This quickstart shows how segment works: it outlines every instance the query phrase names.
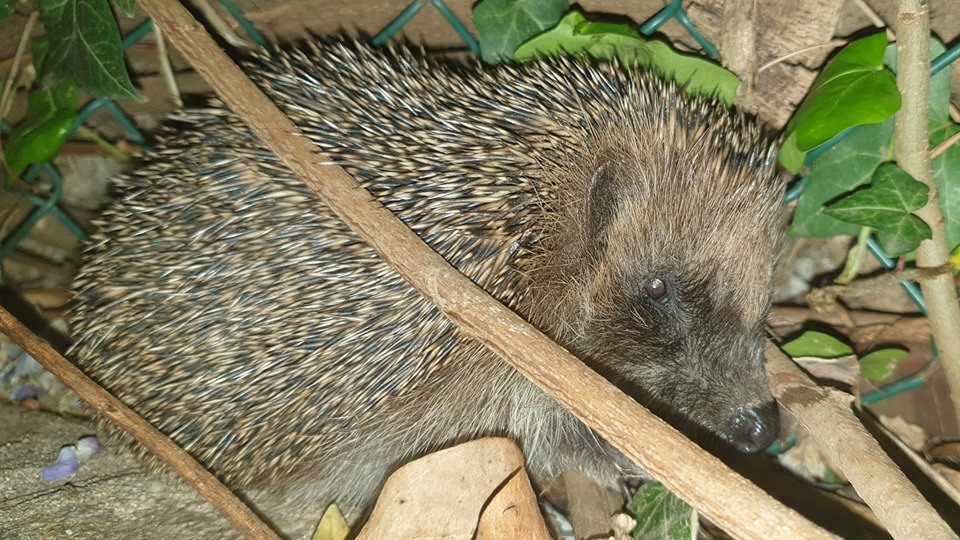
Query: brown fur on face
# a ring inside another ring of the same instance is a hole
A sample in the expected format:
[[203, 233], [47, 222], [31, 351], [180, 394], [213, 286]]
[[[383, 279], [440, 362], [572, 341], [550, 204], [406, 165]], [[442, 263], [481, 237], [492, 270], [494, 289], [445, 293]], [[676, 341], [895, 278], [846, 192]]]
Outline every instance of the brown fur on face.
[[[536, 261], [534, 295], [543, 305], [531, 311], [550, 315], [538, 322], [600, 372], [655, 410], [691, 421], [729, 440], [729, 420], [738, 410], [773, 402], [761, 365], [762, 332], [770, 301], [769, 284], [782, 234], [780, 209], [783, 183], [773, 165], [773, 151], [761, 146], [743, 148], [743, 141], [718, 138], [715, 129], [728, 129], [735, 137], [760, 138], [757, 127], [738, 117], [695, 116], [700, 122], [677, 119], [707, 105], [681, 102], [677, 110], [652, 125], [622, 117], [587, 133], [584, 145], [595, 149], [574, 167], [577, 188], [562, 193], [558, 206], [564, 214], [545, 235], [556, 243]], [[651, 300], [644, 289], [651, 280], [662, 280], [665, 297]]]

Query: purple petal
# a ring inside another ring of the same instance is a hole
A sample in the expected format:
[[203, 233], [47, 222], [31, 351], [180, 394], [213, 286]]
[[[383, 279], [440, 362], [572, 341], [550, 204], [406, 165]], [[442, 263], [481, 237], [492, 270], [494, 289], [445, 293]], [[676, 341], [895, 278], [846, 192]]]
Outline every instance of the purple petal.
[[13, 399], [16, 402], [31, 398], [36, 399], [37, 395], [35, 389], [28, 385], [23, 385], [17, 387], [14, 392]]
[[83, 461], [87, 459], [100, 451], [101, 447], [98, 440], [95, 436], [86, 436], [88, 437], [83, 437], [78, 440], [76, 446], [76, 453], [79, 461]]
[[75, 445], [62, 447], [56, 461], [53, 465], [42, 468], [41, 480], [48, 483], [57, 481], [68, 477], [74, 473], [78, 467], [78, 459]]

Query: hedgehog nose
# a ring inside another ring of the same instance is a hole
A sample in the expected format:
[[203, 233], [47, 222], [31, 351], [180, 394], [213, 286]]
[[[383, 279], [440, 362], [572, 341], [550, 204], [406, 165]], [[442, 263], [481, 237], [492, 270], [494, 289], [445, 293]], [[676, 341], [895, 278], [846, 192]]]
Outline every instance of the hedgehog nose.
[[779, 429], [779, 413], [776, 402], [772, 401], [759, 407], [753, 408], [743, 408], [732, 416], [729, 423], [732, 442], [736, 448], [745, 453], [750, 453], [758, 451], [767, 447], [777, 438]]

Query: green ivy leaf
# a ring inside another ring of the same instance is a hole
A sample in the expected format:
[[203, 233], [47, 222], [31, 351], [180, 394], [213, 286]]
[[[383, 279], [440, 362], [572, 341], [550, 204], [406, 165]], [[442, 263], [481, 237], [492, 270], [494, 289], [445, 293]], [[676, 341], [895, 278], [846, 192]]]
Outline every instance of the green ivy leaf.
[[68, 134], [68, 130], [77, 116], [78, 94], [76, 87], [71, 81], [64, 81], [49, 90], [32, 92], [28, 99], [28, 113], [26, 119], [13, 129], [4, 150], [6, 161], [13, 175], [19, 175], [31, 164], [39, 164], [52, 160], [58, 153]]
[[778, 158], [780, 162], [786, 170], [795, 175], [799, 173], [803, 166], [806, 156], [806, 152], [800, 151], [796, 144], [796, 133], [791, 131], [784, 139], [778, 152]]
[[[578, 11], [569, 11], [555, 26], [520, 45], [516, 50], [513, 57], [517, 62], [527, 62], [535, 59], [578, 55], [585, 54], [592, 58], [609, 61], [616, 59], [627, 60], [634, 58], [630, 51], [639, 49], [644, 41], [633, 29], [625, 26], [590, 22]], [[628, 57], [620, 58], [617, 54], [618, 46], [628, 52]], [[616, 26], [623, 26], [613, 32], [609, 29]], [[606, 27], [607, 33], [597, 33]], [[623, 65], [633, 65], [631, 60]]]
[[568, 0], [482, 0], [474, 7], [472, 16], [474, 25], [477, 30], [481, 49], [481, 57], [487, 63], [496, 64], [510, 61], [518, 45], [533, 36], [554, 25], [569, 7]]
[[[960, 145], [955, 144], [932, 161], [932, 169], [938, 192], [941, 212], [944, 216], [948, 243], [951, 250], [960, 245]], [[949, 115], [951, 80], [951, 69], [944, 69], [930, 79], [930, 102], [929, 109], [930, 131], [930, 144], [932, 148], [939, 144], [960, 130], [960, 125], [953, 122]], [[931, 38], [931, 59], [945, 52], [945, 47], [939, 40]], [[896, 65], [896, 57], [894, 47], [890, 47], [885, 61], [895, 69]]]
[[799, 357], [836, 358], [850, 355], [854, 353], [851, 347], [830, 335], [814, 331], [805, 331], [802, 335], [781, 346], [781, 350], [793, 358]]
[[578, 33], [582, 35], [593, 35], [616, 34], [631, 38], [642, 39], [639, 33], [629, 26], [622, 24], [603, 22], [596, 22], [587, 20], [579, 24], [577, 28]]
[[[960, 243], [960, 144], [954, 144], [932, 161], [932, 168], [937, 189], [941, 211], [944, 216], [948, 243], [951, 250], [955, 249]], [[931, 144], [934, 146], [960, 131], [960, 125], [951, 122], [948, 117], [940, 120], [931, 120]]]
[[926, 204], [930, 189], [893, 163], [885, 163], [878, 168], [869, 187], [856, 191], [827, 207], [828, 215], [859, 225], [880, 229], [884, 228], [889, 222], [898, 220], [901, 216], [917, 210]]
[[0, 21], [1, 21], [14, 12], [17, 0], [0, 0]]
[[931, 231], [928, 225], [918, 217], [911, 215], [896, 228], [892, 228], [874, 231], [875, 237], [889, 257], [898, 257], [915, 251], [922, 240], [931, 237]]
[[952, 251], [948, 260], [949, 263], [953, 264], [954, 268], [953, 275], [955, 276], [960, 275], [960, 246]]
[[[47, 35], [32, 38], [29, 44], [31, 51], [35, 70], [38, 76], [42, 76], [46, 71], [46, 61], [50, 48], [49, 41], [51, 36]], [[40, 86], [48, 87], [53, 85], [42, 85]]]
[[854, 224], [874, 229], [878, 240], [889, 256], [895, 257], [914, 250], [922, 240], [931, 237], [931, 231], [924, 221], [911, 213], [925, 205], [928, 199], [929, 189], [925, 184], [917, 181], [895, 164], [886, 162], [877, 170], [869, 187], [853, 192], [827, 207], [824, 211], [828, 216]]
[[129, 17], [133, 16], [136, 10], [136, 0], [112, 0], [114, 5], [121, 9], [125, 16]]
[[802, 103], [787, 128], [786, 134], [796, 133], [796, 142], [798, 150], [806, 152], [826, 142], [847, 129], [854, 126], [883, 122], [899, 110], [901, 103], [894, 76], [884, 67], [883, 60], [887, 41], [884, 32], [852, 42], [843, 49], [827, 64]]
[[42, 82], [46, 87], [70, 75], [81, 89], [95, 96], [116, 99], [139, 99], [129, 79], [124, 62], [122, 44], [115, 20], [106, 0], [40, 0], [39, 12], [48, 35], [55, 37], [49, 41], [49, 49], [41, 78]]
[[607, 61], [617, 60], [623, 66], [639, 66], [655, 72], [666, 79], [675, 81], [689, 94], [716, 98], [729, 105], [733, 101], [739, 81], [736, 75], [704, 58], [679, 54], [664, 42], [644, 40], [629, 26], [587, 21], [579, 12], [571, 11], [555, 26], [521, 45], [514, 54], [514, 59], [522, 63], [537, 58], [584, 55], [593, 59]]
[[892, 118], [880, 124], [862, 126], [825, 152], [814, 162], [808, 177], [808, 185], [797, 203], [790, 229], [790, 235], [809, 237], [826, 237], [838, 235], [857, 235], [861, 227], [829, 217], [824, 211], [824, 204], [858, 187], [869, 183], [880, 164], [889, 160], [894, 123]]
[[861, 374], [867, 379], [877, 383], [881, 383], [890, 377], [897, 366], [904, 362], [909, 356], [909, 351], [902, 349], [888, 348], [871, 352], [860, 359]]
[[[878, 166], [892, 158], [893, 118], [882, 123], [859, 126], [847, 137], [828, 150], [811, 165], [808, 187], [798, 201], [790, 231], [794, 236], [823, 237], [838, 235], [855, 235], [860, 231], [858, 226], [831, 218], [824, 213], [823, 205], [856, 188], [869, 182]], [[960, 148], [954, 146], [933, 160], [932, 167], [940, 195], [941, 210], [945, 217], [948, 241], [951, 247], [960, 245]], [[930, 145], [938, 144], [960, 128], [950, 120], [948, 112], [950, 95], [949, 70], [943, 70], [931, 79], [930, 104]], [[895, 71], [895, 45], [889, 45], [885, 53], [884, 63]], [[943, 45], [935, 39], [931, 39], [931, 55], [936, 56], [944, 51]]]
[[637, 524], [631, 533], [632, 537], [636, 539], [655, 538], [669, 540], [688, 540], [691, 536], [691, 518], [692, 508], [673, 494], [662, 484], [658, 482], [647, 482], [637, 491], [628, 507], [628, 511], [636, 518]]

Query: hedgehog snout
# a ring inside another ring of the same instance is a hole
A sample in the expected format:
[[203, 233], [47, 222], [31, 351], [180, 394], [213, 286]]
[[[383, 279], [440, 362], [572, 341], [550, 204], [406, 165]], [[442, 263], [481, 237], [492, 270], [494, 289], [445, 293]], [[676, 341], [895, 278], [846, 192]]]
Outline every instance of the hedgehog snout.
[[770, 445], [777, 437], [779, 432], [779, 412], [776, 402], [771, 401], [757, 407], [745, 407], [741, 408], [729, 418], [728, 423], [730, 442], [739, 450], [746, 453], [752, 453], [763, 449]]

